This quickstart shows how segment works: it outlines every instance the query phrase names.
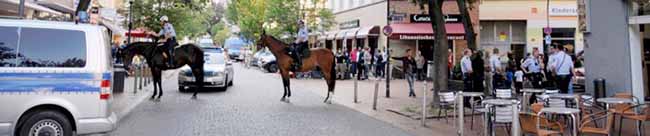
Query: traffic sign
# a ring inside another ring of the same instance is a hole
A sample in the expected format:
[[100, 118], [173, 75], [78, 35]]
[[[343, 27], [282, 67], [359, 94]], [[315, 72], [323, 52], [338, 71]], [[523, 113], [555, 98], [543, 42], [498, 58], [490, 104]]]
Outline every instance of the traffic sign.
[[549, 27], [544, 27], [544, 33], [547, 34], [551, 34], [552, 33], [552, 29]]
[[384, 27], [383, 30], [383, 34], [390, 37], [392, 35], [393, 31], [392, 27], [388, 25]]

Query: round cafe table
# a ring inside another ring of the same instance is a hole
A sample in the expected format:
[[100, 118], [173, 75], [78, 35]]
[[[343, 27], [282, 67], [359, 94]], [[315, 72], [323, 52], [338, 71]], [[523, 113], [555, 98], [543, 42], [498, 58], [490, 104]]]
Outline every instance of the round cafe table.
[[[580, 110], [575, 108], [568, 108], [554, 107], [551, 107], [547, 108], [543, 108], [538, 114], [538, 116], [541, 116], [543, 114], [547, 114], [566, 115], [570, 115], [570, 116], [572, 119], [572, 134], [573, 136], [577, 136], [578, 129], [577, 128], [577, 122], [579, 121], [577, 117], [576, 119], [576, 115], [580, 113]], [[540, 122], [539, 118], [537, 118], [536, 127], [538, 129], [540, 129]]]
[[544, 93], [544, 90], [542, 89], [524, 89], [522, 90], [523, 94], [523, 106], [522, 104], [523, 111], [528, 111], [528, 110], [530, 106], [529, 100], [530, 102], [530, 97], [532, 97], [532, 94], [539, 94]]
[[472, 112], [471, 115], [472, 115], [471, 118], [471, 123], [472, 121], [471, 125], [470, 130], [473, 129], [474, 114], [475, 110], [475, 103], [474, 98], [476, 97], [480, 97], [478, 98], [483, 99], [483, 97], [484, 93], [482, 92], [464, 92], [462, 93], [458, 93], [463, 95], [462, 96], [466, 97], [470, 97], [471, 111]]
[[606, 109], [609, 110], [610, 105], [613, 104], [620, 104], [635, 103], [632, 99], [624, 98], [608, 97], [604, 98], [598, 98], [596, 101], [601, 103], [605, 103], [606, 105]]

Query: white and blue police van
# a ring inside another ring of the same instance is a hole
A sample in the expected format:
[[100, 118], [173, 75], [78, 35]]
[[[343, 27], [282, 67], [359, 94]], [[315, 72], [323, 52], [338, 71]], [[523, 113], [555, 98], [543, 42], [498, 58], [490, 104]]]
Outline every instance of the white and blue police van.
[[112, 87], [113, 67], [111, 61], [110, 37], [105, 27], [85, 24], [77, 24], [66, 22], [0, 19], [0, 136], [38, 136], [42, 135], [57, 136], [68, 136], [78, 134], [88, 134], [108, 132], [114, 129], [117, 119], [115, 113], [110, 110]]

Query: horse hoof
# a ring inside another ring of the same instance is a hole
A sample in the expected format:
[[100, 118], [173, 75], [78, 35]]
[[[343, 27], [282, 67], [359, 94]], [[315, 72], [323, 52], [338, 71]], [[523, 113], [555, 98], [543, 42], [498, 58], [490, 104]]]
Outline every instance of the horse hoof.
[[290, 103], [290, 99], [288, 97], [285, 101], [286, 103]]
[[197, 99], [197, 96], [195, 95], [190, 98], [192, 99]]
[[154, 98], [153, 96], [148, 99], [150, 100], [155, 100], [155, 96]]

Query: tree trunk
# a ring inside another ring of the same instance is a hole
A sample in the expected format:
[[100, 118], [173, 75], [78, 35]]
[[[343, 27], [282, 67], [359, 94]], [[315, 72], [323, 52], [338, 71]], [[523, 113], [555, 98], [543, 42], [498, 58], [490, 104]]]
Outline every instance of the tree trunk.
[[474, 31], [473, 26], [469, 12], [468, 3], [465, 1], [467, 0], [457, 0], [457, 4], [460, 12], [461, 18], [460, 18], [462, 23], [463, 23], [465, 31], [465, 38], [467, 42], [468, 48], [473, 49], [477, 49], [476, 38], [476, 34]]
[[447, 68], [447, 53], [448, 45], [444, 17], [443, 19], [442, 5], [445, 0], [428, 0], [428, 11], [431, 18], [432, 28], [434, 29], [435, 37], [435, 44], [433, 50], [434, 57], [433, 64], [433, 91], [433, 102], [434, 106], [437, 106], [440, 100], [438, 94], [442, 90], [447, 90], [448, 69]]

